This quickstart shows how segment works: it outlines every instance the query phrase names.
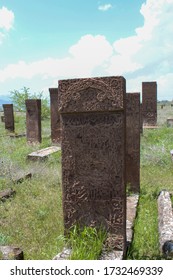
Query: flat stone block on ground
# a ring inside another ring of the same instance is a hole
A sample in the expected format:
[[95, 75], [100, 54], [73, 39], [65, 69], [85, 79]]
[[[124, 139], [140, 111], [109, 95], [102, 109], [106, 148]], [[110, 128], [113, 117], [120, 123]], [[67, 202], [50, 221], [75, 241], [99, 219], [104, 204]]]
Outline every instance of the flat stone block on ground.
[[23, 133], [19, 134], [9, 134], [10, 138], [17, 138], [26, 137], [26, 133]]
[[16, 193], [15, 191], [11, 189], [6, 189], [8, 190], [4, 190], [0, 192], [0, 200], [3, 201], [4, 201], [12, 196]]
[[30, 153], [27, 157], [28, 159], [33, 160], [40, 160], [45, 159], [51, 154], [57, 152], [61, 150], [61, 148], [56, 146], [52, 146], [44, 149], [39, 150], [35, 152]]
[[143, 126], [144, 129], [158, 129], [160, 127], [156, 126]]
[[13, 182], [17, 184], [20, 183], [22, 183], [24, 180], [29, 179], [32, 177], [32, 173], [26, 173], [28, 174], [18, 175], [14, 178], [13, 177]]
[[0, 246], [0, 259], [5, 260], [22, 260], [24, 259], [24, 255], [22, 250], [20, 248], [13, 246]]
[[[160, 249], [161, 253], [163, 253], [167, 255], [169, 255], [169, 252], [164, 251], [164, 249], [166, 242], [171, 241], [173, 242], [173, 218], [172, 205], [169, 192], [167, 191], [161, 191], [161, 192], [158, 198], [158, 223], [159, 237]], [[173, 250], [171, 253], [173, 254]]]
[[128, 196], [127, 198], [127, 202], [126, 207], [127, 205], [126, 222], [126, 232], [127, 242], [127, 246], [129, 246], [132, 241], [133, 235], [133, 228], [136, 216], [137, 211], [137, 207], [139, 199], [139, 195], [135, 194], [136, 195]]

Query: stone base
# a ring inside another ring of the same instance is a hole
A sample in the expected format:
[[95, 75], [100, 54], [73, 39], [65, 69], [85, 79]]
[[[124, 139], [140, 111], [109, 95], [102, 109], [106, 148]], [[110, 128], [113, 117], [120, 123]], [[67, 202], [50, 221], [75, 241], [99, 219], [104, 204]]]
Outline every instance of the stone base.
[[57, 152], [61, 150], [61, 148], [56, 146], [52, 146], [44, 149], [38, 150], [40, 151], [33, 152], [27, 156], [28, 159], [33, 160], [43, 160], [47, 158], [50, 154]]
[[8, 190], [1, 191], [0, 194], [0, 201], [4, 201], [12, 196], [16, 193], [15, 191], [11, 189], [6, 189]]
[[150, 126], [144, 125], [143, 128], [146, 129], [158, 129], [160, 127], [156, 126]]
[[172, 251], [167, 250], [167, 249], [171, 242], [172, 242], [173, 245], [173, 218], [172, 205], [169, 192], [164, 190], [165, 191], [161, 191], [159, 196], [158, 199], [158, 225], [159, 235], [160, 251], [167, 257], [169, 257], [169, 253], [172, 257], [173, 255], [173, 248], [171, 249]]
[[13, 246], [0, 246], [0, 259], [5, 260], [22, 260], [24, 259], [24, 255], [22, 250], [20, 248]]

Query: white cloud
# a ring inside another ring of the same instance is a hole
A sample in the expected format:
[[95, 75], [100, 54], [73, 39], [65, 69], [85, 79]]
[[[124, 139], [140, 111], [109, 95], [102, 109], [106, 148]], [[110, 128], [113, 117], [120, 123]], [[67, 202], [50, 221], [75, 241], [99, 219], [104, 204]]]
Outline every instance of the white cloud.
[[76, 44], [70, 47], [68, 53], [65, 58], [46, 58], [42, 60], [29, 63], [21, 61], [15, 64], [8, 65], [4, 69], [0, 69], [0, 79], [1, 83], [11, 79], [23, 78], [24, 79], [32, 79], [38, 76], [41, 81], [50, 81], [50, 86], [55, 80], [67, 78], [113, 75], [122, 75], [126, 77], [128, 91], [141, 91], [141, 85], [142, 81], [158, 81], [158, 97], [165, 99], [165, 94], [168, 99], [173, 99], [173, 92], [171, 92], [173, 85], [173, 26], [172, 22], [173, 6], [173, 0], [147, 0], [142, 6], [140, 12], [144, 19], [144, 23], [142, 27], [137, 27], [133, 36], [119, 39], [112, 44], [102, 35], [94, 36], [90, 34], [81, 37]]
[[20, 61], [16, 64], [11, 64], [4, 68], [5, 69], [0, 69], [0, 81], [3, 82], [8, 79], [23, 78], [30, 79], [37, 75], [41, 75], [45, 79], [52, 77], [52, 78], [59, 77], [77, 77], [84, 76], [82, 77], [92, 76], [93, 70], [97, 67], [105, 63], [109, 58], [112, 54], [113, 47], [109, 43], [104, 36], [99, 35], [95, 36], [89, 35], [85, 35], [74, 45], [69, 49], [69, 54], [66, 58], [60, 59], [47, 58], [42, 60], [29, 63], [24, 62], [26, 61]]
[[14, 18], [14, 14], [10, 9], [9, 11], [6, 7], [2, 7], [0, 10], [0, 44], [1, 44], [5, 36], [5, 32], [8, 32], [13, 26]]
[[4, 29], [8, 31], [12, 28], [14, 20], [14, 14], [10, 9], [9, 11], [6, 7], [2, 7], [0, 10], [0, 28]]
[[106, 11], [112, 8], [112, 5], [110, 4], [106, 4], [98, 6], [98, 10], [102, 11]]
[[[134, 91], [142, 89], [139, 86], [139, 82], [156, 80], [158, 83], [158, 96], [161, 98], [166, 95], [168, 99], [173, 99], [173, 93], [171, 93], [172, 83], [170, 77], [172, 78], [173, 62], [172, 58], [173, 54], [173, 39], [172, 35], [173, 31], [172, 17], [173, 11], [173, 0], [147, 0], [141, 7], [141, 13], [144, 18], [144, 22], [143, 26], [136, 28], [134, 36], [118, 39], [113, 45], [114, 49], [114, 53], [110, 60], [107, 70], [110, 75], [119, 73], [126, 76], [127, 84], [134, 85]], [[166, 84], [166, 83], [171, 86], [170, 89]], [[132, 90], [132, 86], [128, 87]]]

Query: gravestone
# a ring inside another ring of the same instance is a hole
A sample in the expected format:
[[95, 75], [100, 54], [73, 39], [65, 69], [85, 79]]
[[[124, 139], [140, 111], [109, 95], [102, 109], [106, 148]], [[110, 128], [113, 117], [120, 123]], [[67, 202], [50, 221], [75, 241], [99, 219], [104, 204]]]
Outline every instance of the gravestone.
[[104, 227], [110, 235], [109, 244], [119, 250], [125, 251], [126, 241], [126, 208], [125, 171], [125, 104], [126, 80], [122, 77], [100, 77], [98, 78], [74, 79], [59, 81], [59, 110], [61, 119], [62, 131], [62, 176], [63, 198], [63, 206], [65, 233], [74, 225], [85, 226]]
[[50, 96], [50, 100], [51, 118], [51, 137], [52, 143], [60, 143], [61, 141], [61, 135], [60, 120], [60, 116], [58, 110], [58, 88], [49, 88]]
[[142, 105], [143, 111], [143, 124], [147, 126], [156, 126], [157, 124], [157, 83], [155, 82], [142, 82], [142, 101], [143, 107]]
[[142, 107], [142, 103], [140, 103], [140, 133], [143, 134], [143, 116]]
[[129, 190], [135, 193], [139, 193], [140, 189], [140, 93], [128, 93], [126, 96], [126, 182], [129, 187]]
[[14, 132], [14, 119], [13, 104], [3, 104], [4, 116], [5, 125], [5, 129], [9, 130], [10, 132]]
[[41, 143], [41, 100], [39, 99], [27, 99], [26, 101], [25, 99], [26, 109], [26, 133], [27, 141], [30, 143]]

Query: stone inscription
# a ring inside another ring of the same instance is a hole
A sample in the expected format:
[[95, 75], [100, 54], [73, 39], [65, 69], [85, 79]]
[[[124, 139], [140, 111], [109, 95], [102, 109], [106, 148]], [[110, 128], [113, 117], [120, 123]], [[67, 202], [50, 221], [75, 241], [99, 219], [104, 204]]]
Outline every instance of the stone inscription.
[[41, 141], [41, 100], [39, 99], [28, 99], [25, 101], [26, 107], [26, 131], [27, 141], [31, 143], [40, 143]]
[[128, 93], [126, 96], [126, 182], [129, 187], [130, 191], [135, 192], [139, 192], [140, 190], [140, 94], [138, 93]]
[[50, 100], [51, 118], [51, 137], [52, 143], [60, 143], [61, 141], [61, 134], [60, 119], [60, 115], [58, 111], [58, 88], [49, 88], [50, 96]]
[[13, 104], [3, 104], [4, 115], [5, 125], [5, 129], [10, 130], [8, 131], [14, 132], [14, 115], [13, 108]]
[[157, 83], [155, 82], [142, 82], [142, 96], [143, 120], [143, 124], [145, 125], [152, 126], [156, 126], [157, 124]]
[[[102, 108], [105, 106], [99, 106], [97, 98], [100, 93], [100, 85], [98, 91], [94, 81], [94, 89], [91, 83], [88, 83], [90, 88], [86, 88], [86, 80], [82, 79], [77, 81], [78, 86], [81, 81], [80, 91], [75, 87], [79, 95], [79, 102], [82, 102], [82, 98], [88, 100], [89, 108], [83, 107], [84, 112], [77, 113], [71, 106], [75, 104], [72, 100], [70, 109], [65, 103], [61, 114], [62, 134], [62, 173], [63, 195], [64, 221], [66, 230], [75, 224], [100, 227], [98, 226], [104, 226], [110, 234], [115, 234], [114, 246], [123, 249], [125, 245], [126, 211], [125, 182], [124, 176], [125, 168], [125, 121], [124, 111], [122, 108], [112, 111], [112, 105], [110, 105], [110, 112], [108, 104], [104, 113], [101, 109], [98, 113], [95, 108]], [[60, 100], [63, 96], [64, 88], [69, 88], [70, 84], [70, 80], [64, 80], [63, 92], [60, 92]], [[100, 80], [105, 82], [104, 78], [100, 78]], [[76, 107], [79, 108], [79, 106], [76, 102]], [[123, 100], [124, 96], [119, 98]], [[67, 113], [64, 112], [67, 107]], [[121, 80], [122, 83], [126, 81]]]

